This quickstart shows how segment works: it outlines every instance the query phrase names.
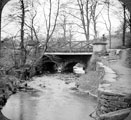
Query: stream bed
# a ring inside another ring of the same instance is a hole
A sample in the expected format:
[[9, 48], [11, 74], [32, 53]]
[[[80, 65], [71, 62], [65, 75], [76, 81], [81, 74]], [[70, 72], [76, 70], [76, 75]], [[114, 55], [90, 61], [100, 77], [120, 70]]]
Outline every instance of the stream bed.
[[[36, 77], [32, 78], [35, 80], [28, 82], [28, 86], [29, 86], [35, 89], [34, 91], [24, 92], [19, 92], [11, 96], [10, 97], [7, 102], [5, 106], [2, 110], [3, 115], [7, 117], [8, 119], [13, 120], [93, 120], [89, 115], [95, 110], [96, 102], [96, 101], [93, 97], [89, 96], [86, 94], [82, 94], [77, 91], [70, 89], [74, 87], [74, 83], [69, 84], [65, 84], [65, 81], [61, 80], [59, 75], [58, 74], [54, 75], [45, 75], [40, 77]], [[63, 78], [64, 80], [64, 75]]]

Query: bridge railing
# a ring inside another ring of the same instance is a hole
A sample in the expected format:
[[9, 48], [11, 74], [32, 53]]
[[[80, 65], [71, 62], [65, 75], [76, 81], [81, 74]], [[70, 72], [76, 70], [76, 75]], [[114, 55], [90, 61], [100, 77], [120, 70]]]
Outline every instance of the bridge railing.
[[75, 41], [69, 42], [71, 41], [67, 41], [62, 43], [60, 41], [58, 44], [58, 42], [54, 45], [52, 46], [50, 43], [49, 45], [51, 46], [48, 46], [47, 52], [92, 52], [93, 51], [93, 47], [88, 43], [85, 41]]
[[52, 43], [52, 41], [48, 43], [48, 46], [46, 52], [92, 52], [93, 51], [93, 47], [92, 47], [91, 43], [87, 43], [86, 41], [70, 41], [72, 42], [68, 41], [63, 41], [61, 42], [57, 41], [53, 41]]

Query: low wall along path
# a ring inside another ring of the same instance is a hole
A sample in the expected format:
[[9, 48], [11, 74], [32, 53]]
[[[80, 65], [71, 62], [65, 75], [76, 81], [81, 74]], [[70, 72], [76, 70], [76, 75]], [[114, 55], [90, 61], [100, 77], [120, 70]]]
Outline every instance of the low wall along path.
[[99, 120], [125, 120], [125, 119], [129, 114], [131, 110], [131, 79], [130, 81], [131, 75], [131, 69], [126, 67], [119, 64], [119, 62], [113, 62], [116, 64], [111, 64], [107, 66], [102, 63], [98, 62], [97, 65], [97, 67], [103, 68], [105, 73], [103, 77], [103, 81], [100, 84], [98, 90], [98, 100], [97, 113]]

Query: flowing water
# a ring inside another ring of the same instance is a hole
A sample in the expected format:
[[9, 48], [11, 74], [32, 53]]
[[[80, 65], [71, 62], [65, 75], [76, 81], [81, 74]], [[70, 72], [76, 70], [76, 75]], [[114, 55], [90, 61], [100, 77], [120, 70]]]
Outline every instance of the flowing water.
[[3, 115], [12, 120], [93, 120], [89, 115], [90, 113], [94, 111], [96, 104], [96, 100], [89, 96], [84, 94], [81, 94], [69, 88], [73, 86], [73, 84], [65, 84], [65, 82], [59, 79], [59, 75], [53, 75], [49, 76], [45, 76], [33, 78], [35, 79], [27, 84], [30, 86], [38, 90], [39, 91], [27, 92], [20, 92], [16, 94], [11, 96], [8, 100], [6, 105], [5, 106], [2, 111]]

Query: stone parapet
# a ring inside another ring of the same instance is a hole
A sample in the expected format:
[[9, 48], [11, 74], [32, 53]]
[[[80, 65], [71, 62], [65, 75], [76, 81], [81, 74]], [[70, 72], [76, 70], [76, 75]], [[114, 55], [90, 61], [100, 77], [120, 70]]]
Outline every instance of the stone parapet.
[[108, 43], [105, 42], [97, 42], [93, 43], [93, 52], [104, 53], [108, 52], [107, 51], [106, 48], [106, 44]]

